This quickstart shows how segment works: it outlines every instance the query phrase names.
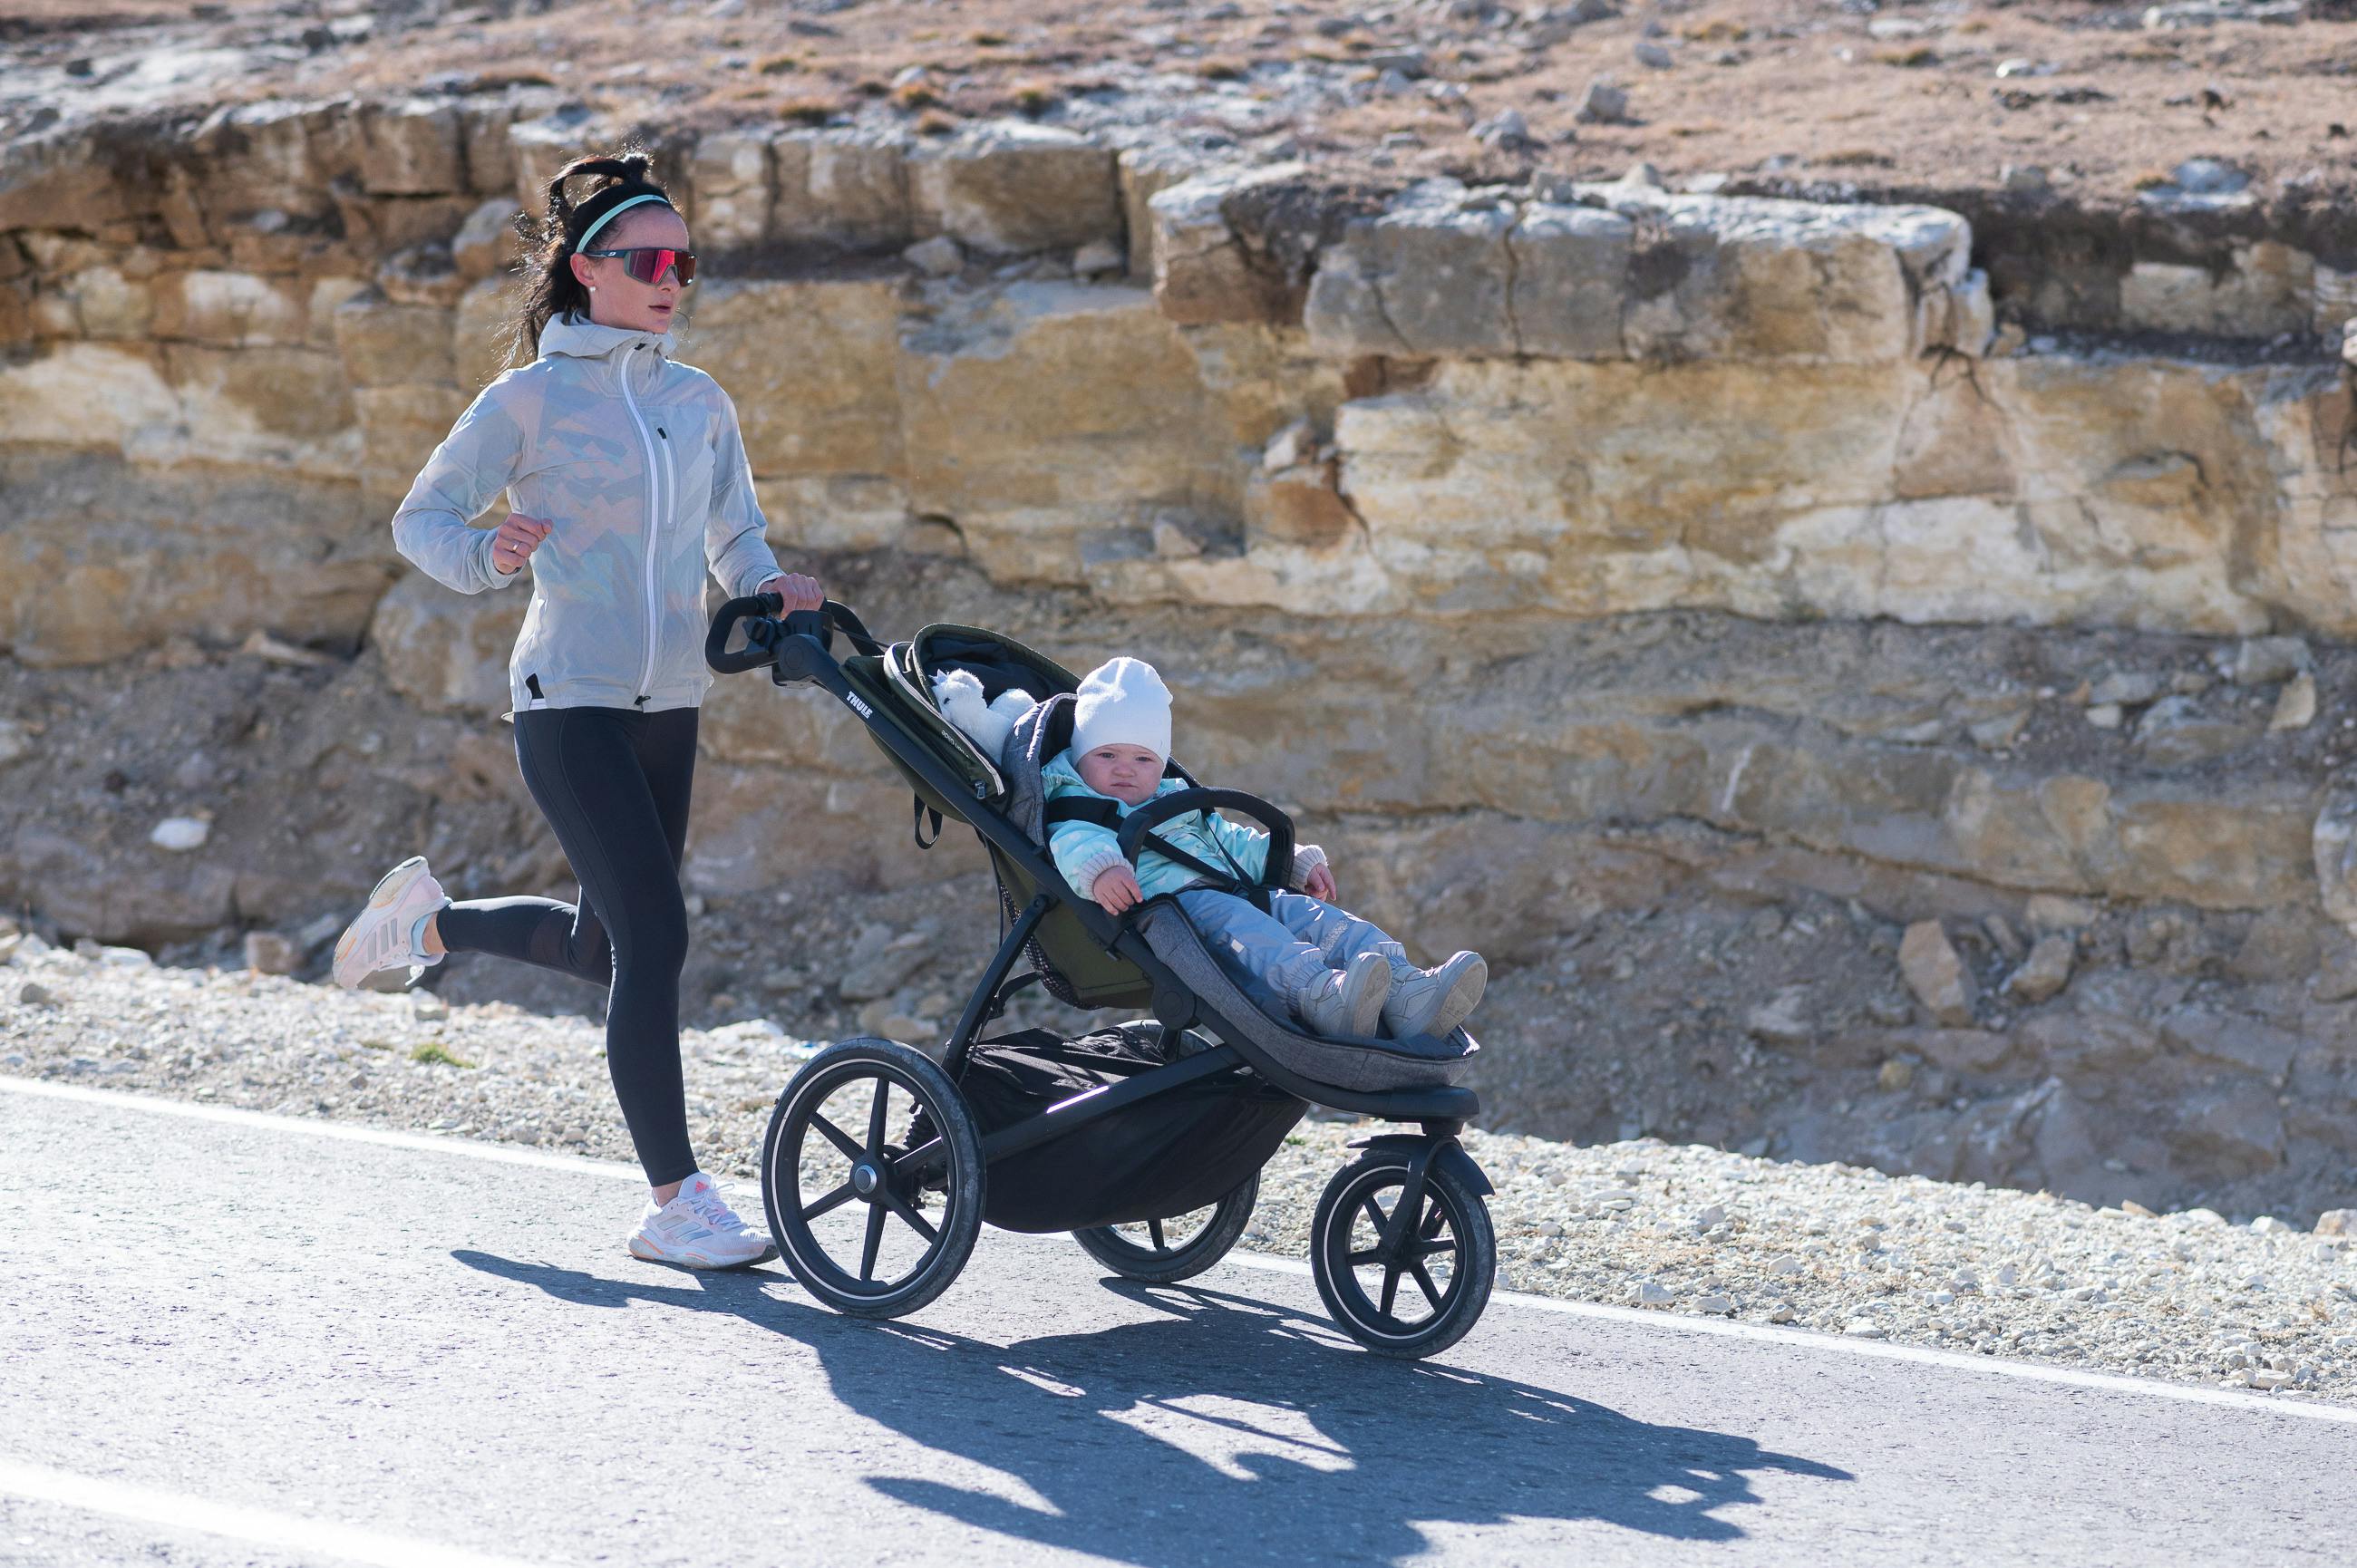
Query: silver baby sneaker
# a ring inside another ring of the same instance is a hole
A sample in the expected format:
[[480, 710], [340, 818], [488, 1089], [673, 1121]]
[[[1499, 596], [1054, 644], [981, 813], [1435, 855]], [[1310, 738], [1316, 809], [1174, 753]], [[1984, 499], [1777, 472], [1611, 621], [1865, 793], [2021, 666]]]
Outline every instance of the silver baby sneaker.
[[1392, 989], [1391, 964], [1377, 953], [1363, 953], [1351, 960], [1341, 972], [1327, 971], [1294, 1000], [1296, 1010], [1312, 1033], [1329, 1036], [1372, 1036], [1387, 1010], [1386, 1002]]
[[1465, 1020], [1480, 1000], [1486, 985], [1486, 961], [1476, 952], [1459, 951], [1441, 964], [1395, 981], [1382, 1012], [1382, 1022], [1394, 1038], [1424, 1034], [1445, 1038]]

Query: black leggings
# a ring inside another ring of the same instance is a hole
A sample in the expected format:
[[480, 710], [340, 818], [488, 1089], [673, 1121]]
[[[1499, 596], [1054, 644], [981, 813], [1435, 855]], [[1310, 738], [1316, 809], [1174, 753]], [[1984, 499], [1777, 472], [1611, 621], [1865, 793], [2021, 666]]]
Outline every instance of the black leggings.
[[610, 986], [606, 1038], [609, 1074], [638, 1156], [652, 1187], [683, 1179], [699, 1168], [690, 1147], [678, 1034], [679, 983], [689, 941], [680, 879], [696, 747], [698, 711], [692, 707], [649, 713], [604, 706], [519, 711], [514, 725], [519, 770], [582, 885], [581, 907], [532, 897], [457, 903], [441, 912], [437, 930], [448, 950], [494, 953]]

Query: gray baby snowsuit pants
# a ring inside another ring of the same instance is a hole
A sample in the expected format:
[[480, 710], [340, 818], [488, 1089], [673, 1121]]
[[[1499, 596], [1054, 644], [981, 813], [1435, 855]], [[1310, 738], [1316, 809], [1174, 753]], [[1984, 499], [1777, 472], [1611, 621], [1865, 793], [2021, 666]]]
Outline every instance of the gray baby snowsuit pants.
[[1175, 897], [1209, 949], [1234, 974], [1241, 987], [1264, 1007], [1280, 1015], [1294, 1010], [1297, 1000], [1329, 970], [1340, 970], [1361, 953], [1376, 952], [1389, 961], [1395, 982], [1421, 972], [1406, 957], [1404, 947], [1371, 922], [1307, 895], [1280, 891], [1270, 894], [1270, 913], [1265, 914], [1243, 897], [1207, 888], [1181, 890]]

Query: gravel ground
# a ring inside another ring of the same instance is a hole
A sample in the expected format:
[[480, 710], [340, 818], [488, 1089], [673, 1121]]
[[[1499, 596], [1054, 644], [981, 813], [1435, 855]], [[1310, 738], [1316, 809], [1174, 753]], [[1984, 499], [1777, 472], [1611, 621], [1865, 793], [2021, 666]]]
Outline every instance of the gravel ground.
[[[1026, 0], [883, 0], [792, 7], [645, 0], [554, 10], [543, 5], [293, 7], [269, 0], [222, 0], [200, 9], [145, 0], [12, 0], [0, 42], [0, 133], [116, 114], [339, 93], [488, 92], [512, 82], [624, 123], [821, 121], [929, 135], [972, 120], [1018, 115], [1090, 130], [1167, 129], [1210, 145], [1403, 173], [1515, 174], [1535, 163], [1587, 177], [1614, 177], [1642, 158], [1671, 177], [1714, 173], [1853, 191], [1975, 187], [2007, 195], [1994, 218], [2032, 209], [2050, 191], [2085, 206], [2126, 200], [2187, 156], [2209, 156], [2253, 176], [2252, 194], [2337, 215], [2345, 188], [2349, 0], [2316, 0], [2275, 26], [2138, 27], [2145, 5], [1890, 6], [1840, 0], [1706, 0], [1626, 6], [1496, 0], [1100, 0], [1080, 6]], [[1600, 78], [1626, 102], [1598, 113], [1587, 91]], [[665, 48], [649, 57], [649, 27], [661, 27]]]
[[[1545, 1295], [1737, 1317], [2055, 1364], [2357, 1402], [2357, 1237], [2305, 1233], [2265, 1217], [2239, 1226], [2204, 1209], [2161, 1216], [1832, 1165], [1785, 1164], [1649, 1138], [1587, 1147], [1474, 1131], [1465, 1142], [1493, 1181], [1503, 1283]], [[585, 1019], [543, 1016], [500, 1004], [451, 1008], [429, 993], [361, 993], [235, 971], [162, 968], [136, 949], [48, 950], [36, 937], [0, 937], [0, 1072], [274, 1112], [514, 1143], [626, 1161], [631, 1155], [605, 1078], [598, 1030]], [[692, 1131], [710, 1169], [748, 1176], [776, 1092], [812, 1047], [765, 1020], [685, 1034]], [[1317, 1197], [1360, 1129], [1348, 1120], [1308, 1120], [1270, 1164], [1246, 1246], [1300, 1256]]]

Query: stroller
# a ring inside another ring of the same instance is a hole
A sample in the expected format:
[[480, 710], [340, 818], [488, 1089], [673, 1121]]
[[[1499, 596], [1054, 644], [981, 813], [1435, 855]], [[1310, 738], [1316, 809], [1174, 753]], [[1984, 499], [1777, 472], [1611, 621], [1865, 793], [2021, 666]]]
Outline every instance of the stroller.
[[[947, 1040], [934, 1052], [873, 1037], [833, 1044], [804, 1065], [784, 1089], [766, 1132], [760, 1164], [765, 1215], [784, 1262], [814, 1297], [849, 1316], [897, 1318], [932, 1302], [962, 1271], [985, 1221], [1017, 1232], [1069, 1231], [1103, 1265], [1133, 1281], [1175, 1283], [1214, 1266], [1246, 1230], [1261, 1168], [1312, 1103], [1415, 1126], [1352, 1144], [1364, 1153], [1329, 1182], [1311, 1223], [1310, 1262], [1318, 1294], [1342, 1330], [1372, 1352], [1407, 1359], [1435, 1354], [1461, 1339], [1484, 1310], [1496, 1274], [1488, 1180], [1457, 1139], [1479, 1101], [1457, 1082], [1479, 1048], [1470, 1036], [1337, 1039], [1308, 1036], [1292, 1018], [1264, 1009], [1196, 934], [1174, 897], [1149, 898], [1117, 918], [1069, 888], [1047, 854], [1042, 767], [1070, 744], [1077, 676], [1015, 640], [978, 628], [937, 624], [888, 648], [840, 604], [780, 618], [780, 599], [769, 594], [728, 601], [710, 624], [705, 660], [720, 674], [768, 668], [775, 684], [814, 682], [847, 706], [911, 787], [913, 835], [927, 848], [952, 818], [974, 828], [999, 884], [1001, 940]], [[1280, 810], [1240, 790], [1200, 788], [1174, 759], [1167, 771], [1187, 784], [1123, 819], [1118, 845], [1134, 867], [1157, 825], [1189, 811], [1215, 810], [1256, 821], [1269, 834], [1264, 885], [1283, 887], [1293, 860], [1294, 825]], [[944, 717], [932, 698], [933, 677], [958, 669], [978, 677], [987, 700], [1018, 689], [1036, 701], [996, 758]], [[984, 1037], [1014, 995], [1035, 983], [1076, 1010], [1145, 1009], [1151, 1018], [1068, 1036], [1037, 1028]]]

